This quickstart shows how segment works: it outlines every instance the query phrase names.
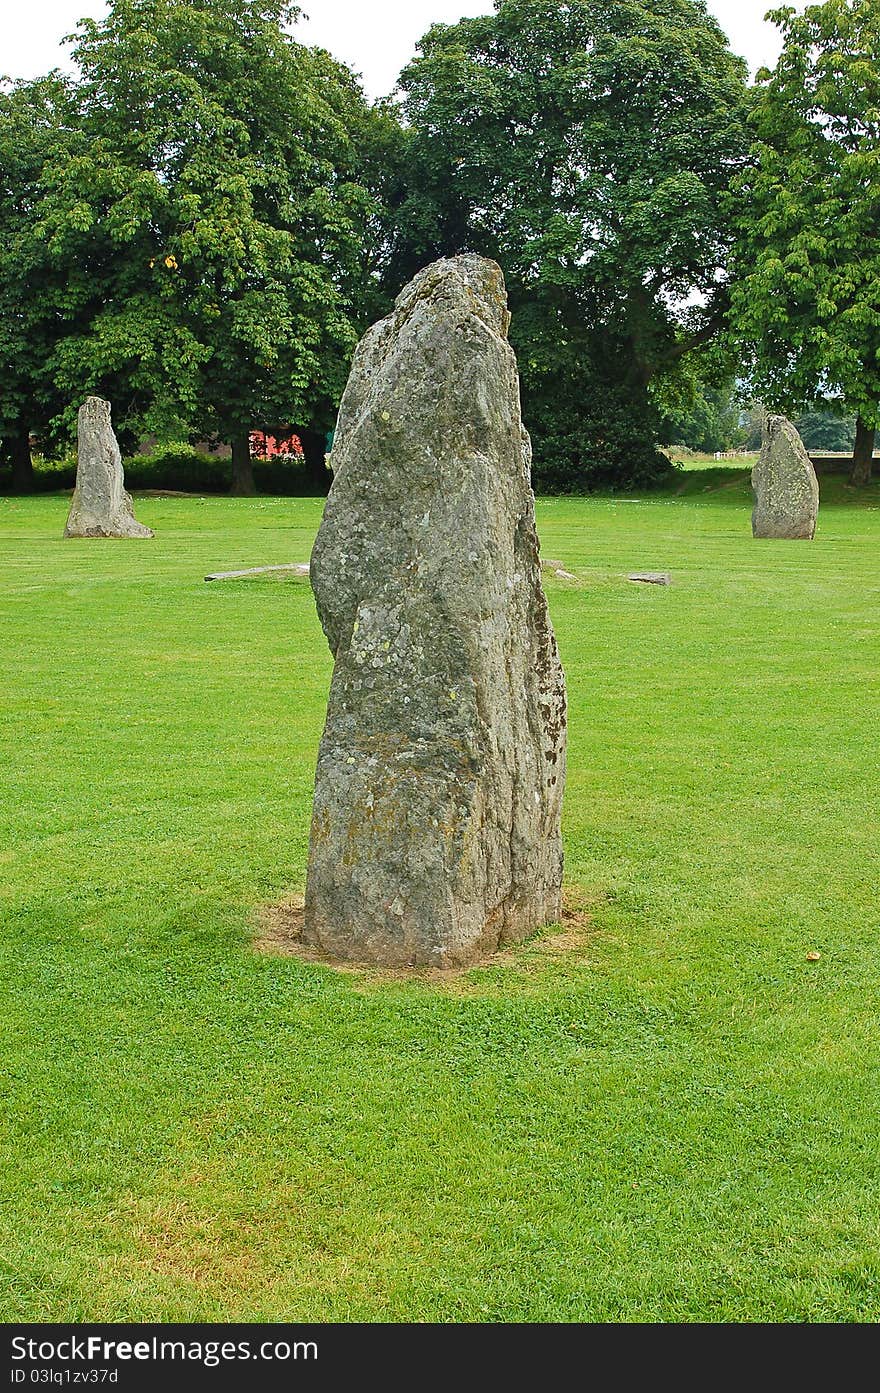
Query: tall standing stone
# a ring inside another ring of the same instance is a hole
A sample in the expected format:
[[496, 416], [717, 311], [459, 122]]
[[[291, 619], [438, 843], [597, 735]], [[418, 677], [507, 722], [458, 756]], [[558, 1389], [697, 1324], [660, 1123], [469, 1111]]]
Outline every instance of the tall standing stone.
[[335, 477], [312, 556], [311, 576], [321, 622], [336, 661], [318, 762], [305, 905], [304, 940], [334, 956], [393, 965], [460, 965], [559, 918], [563, 858], [560, 828], [566, 752], [566, 688], [541, 582], [530, 475], [531, 446], [521, 421], [516, 359], [506, 337], [509, 320], [503, 276], [495, 263], [470, 255], [436, 262], [418, 274], [399, 296], [393, 313], [370, 330], [359, 345], [341, 407], [331, 459]]
[[760, 456], [753, 469], [751, 480], [755, 500], [752, 521], [753, 536], [759, 538], [812, 539], [815, 533], [819, 503], [818, 483], [814, 468], [794, 425], [781, 415], [768, 415], [765, 419]]
[[64, 537], [111, 538], [148, 538], [154, 535], [153, 531], [136, 521], [130, 496], [125, 489], [121, 453], [111, 425], [111, 410], [108, 402], [96, 397], [88, 397], [78, 413], [78, 454], [76, 484], [64, 533]]

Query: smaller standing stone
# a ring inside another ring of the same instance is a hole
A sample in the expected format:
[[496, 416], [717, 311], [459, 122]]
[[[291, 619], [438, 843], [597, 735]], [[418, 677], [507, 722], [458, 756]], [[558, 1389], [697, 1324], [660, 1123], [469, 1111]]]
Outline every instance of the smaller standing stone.
[[124, 486], [124, 475], [120, 450], [111, 423], [110, 403], [97, 397], [88, 397], [78, 413], [78, 455], [76, 485], [64, 534], [65, 537], [110, 538], [147, 538], [155, 536], [153, 532], [134, 518], [132, 501]]
[[751, 482], [755, 500], [752, 521], [753, 536], [759, 538], [798, 539], [812, 539], [815, 533], [819, 503], [819, 491], [816, 473], [794, 425], [783, 416], [770, 414], [765, 420], [761, 453], [752, 471]]

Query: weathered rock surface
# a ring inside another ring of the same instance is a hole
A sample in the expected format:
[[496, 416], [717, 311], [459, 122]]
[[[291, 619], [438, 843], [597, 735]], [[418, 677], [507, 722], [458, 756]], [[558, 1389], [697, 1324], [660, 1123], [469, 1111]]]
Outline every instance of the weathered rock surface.
[[509, 320], [501, 268], [474, 255], [432, 263], [403, 290], [392, 315], [369, 330], [357, 351], [341, 408], [331, 459], [335, 477], [312, 556], [311, 578], [321, 621], [336, 661], [318, 762], [305, 905], [303, 940], [337, 957], [395, 965], [460, 965], [559, 918], [562, 873], [561, 815], [566, 753], [566, 689], [542, 585], [530, 477], [531, 446], [521, 422], [516, 360], [506, 337]]
[[245, 578], [256, 575], [271, 574], [293, 574], [301, 576], [307, 576], [310, 570], [309, 563], [287, 563], [283, 564], [208, 574], [203, 578], [208, 582]]
[[100, 398], [88, 397], [78, 413], [78, 455], [76, 485], [64, 534], [65, 537], [111, 538], [151, 538], [155, 533], [134, 519], [132, 501], [124, 486], [124, 476], [120, 450], [112, 428], [110, 404]]
[[819, 492], [816, 474], [795, 426], [782, 415], [768, 415], [765, 419], [761, 452], [752, 472], [751, 479], [755, 502], [752, 517], [753, 536], [759, 538], [812, 539], [815, 533], [819, 504]]
[[632, 582], [668, 586], [673, 582], [670, 573], [656, 572], [642, 572], [640, 573], [632, 573], [628, 575], [627, 579]]

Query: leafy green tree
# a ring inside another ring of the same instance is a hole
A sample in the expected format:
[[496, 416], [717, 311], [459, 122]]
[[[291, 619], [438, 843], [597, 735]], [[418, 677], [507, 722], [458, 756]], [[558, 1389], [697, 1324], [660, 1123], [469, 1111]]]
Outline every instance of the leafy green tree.
[[794, 423], [808, 451], [848, 452], [853, 450], [856, 430], [856, 422], [854, 417], [843, 412], [838, 404], [820, 403], [795, 418]]
[[826, 396], [840, 396], [857, 419], [852, 482], [869, 482], [876, 427], [880, 424], [880, 96], [880, 3], [876, 0], [829, 0], [797, 14], [789, 7], [770, 12], [783, 34], [784, 46], [775, 70], [759, 72], [751, 166], [735, 185], [737, 232], [731, 321], [734, 335], [752, 355], [755, 387], [770, 407], [791, 411]]
[[69, 152], [74, 113], [71, 90], [59, 75], [55, 74], [37, 81], [8, 84], [0, 90], [0, 435], [3, 457], [12, 467], [13, 488], [21, 493], [34, 487], [30, 435], [44, 432], [60, 405], [48, 366], [59, 339], [78, 310], [62, 271], [49, 259], [44, 242], [33, 232], [42, 193], [40, 176], [49, 158], [63, 162]]
[[689, 386], [690, 390], [674, 396], [658, 395], [658, 403], [665, 403], [661, 425], [661, 440], [667, 444], [682, 444], [693, 450], [707, 453], [722, 452], [744, 447], [747, 433], [741, 421], [743, 413], [734, 379], [729, 376], [717, 383], [696, 378]]
[[744, 424], [745, 438], [744, 446], [747, 451], [757, 451], [761, 449], [767, 409], [763, 403], [750, 399], [744, 406], [745, 420]]
[[602, 479], [621, 482], [648, 478], [669, 465], [655, 448], [659, 416], [649, 394], [649, 385], [719, 329], [726, 302], [723, 272], [731, 235], [720, 205], [722, 193], [745, 154], [746, 70], [701, 0], [496, 0], [496, 14], [431, 28], [401, 80], [408, 141], [409, 194], [399, 210], [398, 278], [432, 256], [472, 250], [497, 258], [506, 273], [514, 315], [511, 335], [520, 359], [525, 415], [536, 442], [536, 475], [541, 483], [567, 489]]
[[81, 22], [73, 51], [80, 73], [81, 142], [73, 157], [44, 168], [39, 228], [53, 257], [68, 269], [74, 284], [99, 290], [100, 305], [86, 329], [64, 338], [53, 358], [54, 378], [74, 406], [89, 391], [109, 396], [122, 429], [167, 438], [216, 436], [232, 445], [234, 492], [254, 491], [248, 436], [252, 428], [298, 427], [323, 473], [323, 434], [330, 426], [359, 330], [379, 305], [378, 272], [385, 233], [380, 201], [364, 183], [388, 134], [387, 115], [373, 117], [352, 74], [322, 50], [307, 49], [284, 31], [298, 10], [284, 0], [112, 0], [106, 20]]
[[[855, 417], [846, 413], [840, 401], [819, 400], [807, 411], [795, 416], [793, 422], [804, 444], [808, 451], [851, 452], [854, 444], [856, 425]], [[761, 448], [767, 408], [763, 403], [752, 401], [745, 405], [742, 412], [744, 443], [745, 449], [757, 451]]]

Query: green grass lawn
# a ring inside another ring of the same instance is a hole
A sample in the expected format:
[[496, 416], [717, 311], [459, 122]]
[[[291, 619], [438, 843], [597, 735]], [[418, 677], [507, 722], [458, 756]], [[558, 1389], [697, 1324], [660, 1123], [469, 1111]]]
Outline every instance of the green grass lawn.
[[[206, 572], [306, 559], [323, 505], [312, 499], [140, 499], [137, 515], [158, 531], [154, 542], [62, 542], [67, 498], [0, 499], [2, 1051], [0, 1055], [0, 1317], [7, 1320], [877, 1321], [880, 1317], [880, 763], [880, 487], [857, 496], [829, 479], [815, 543], [752, 542], [746, 476], [732, 469], [693, 473], [645, 500], [601, 498], [539, 502], [543, 550], [578, 576], [547, 584], [570, 691], [569, 778], [565, 822], [569, 895], [589, 908], [590, 926], [562, 952], [552, 930], [502, 960], [447, 982], [379, 980], [252, 950], [255, 910], [304, 887], [312, 778], [331, 666], [307, 582], [270, 579], [205, 585]], [[632, 569], [670, 570], [671, 588], [629, 584]]]

